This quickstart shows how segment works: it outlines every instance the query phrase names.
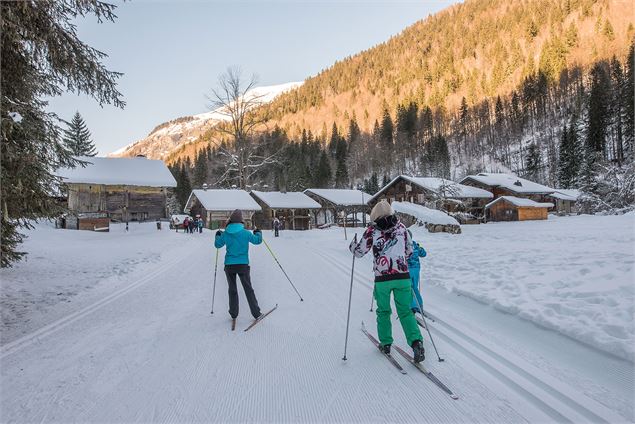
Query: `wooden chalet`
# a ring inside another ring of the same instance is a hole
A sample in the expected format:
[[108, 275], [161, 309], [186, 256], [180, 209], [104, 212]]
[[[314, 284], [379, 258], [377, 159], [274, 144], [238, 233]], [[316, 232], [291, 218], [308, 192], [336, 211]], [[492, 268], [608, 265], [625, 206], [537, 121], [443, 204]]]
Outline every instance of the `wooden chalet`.
[[425, 177], [416, 177], [401, 175], [394, 179], [368, 200], [371, 207], [383, 199], [391, 203], [395, 201], [423, 205], [448, 212], [466, 212], [475, 217], [483, 217], [485, 205], [494, 198], [492, 193], [480, 188], [465, 185], [441, 178]]
[[464, 178], [459, 182], [462, 184], [483, 189], [491, 192], [496, 199], [502, 196], [509, 196], [530, 199], [539, 202], [548, 202], [551, 200], [548, 196], [556, 191], [552, 188], [521, 178], [514, 175], [502, 173], [481, 173], [474, 175], [470, 175]]
[[514, 221], [537, 220], [545, 220], [548, 216], [548, 210], [555, 206], [551, 203], [544, 203], [536, 202], [530, 199], [511, 196], [501, 196], [486, 205], [486, 219], [489, 221]]
[[254, 223], [258, 228], [267, 229], [272, 229], [273, 225], [273, 219], [278, 218], [283, 225], [284, 229], [301, 230], [307, 230], [311, 228], [311, 211], [315, 211], [320, 209], [321, 205], [305, 194], [301, 192], [271, 192], [251, 191], [251, 195], [254, 199], [262, 208], [262, 212], [256, 212], [253, 217]]
[[168, 189], [176, 186], [176, 181], [163, 161], [146, 159], [146, 157], [128, 158], [82, 157], [78, 159], [86, 162], [85, 166], [79, 166], [75, 168], [61, 168], [57, 174], [63, 179], [67, 192], [69, 214], [64, 219], [63, 227], [75, 229], [107, 230], [110, 221], [142, 221], [168, 218], [167, 205]]
[[206, 227], [212, 229], [225, 228], [228, 220], [232, 212], [237, 209], [241, 209], [246, 229], [252, 227], [252, 218], [255, 213], [262, 210], [259, 204], [244, 190], [232, 189], [194, 189], [187, 200], [185, 211], [192, 216], [200, 215], [204, 222]]
[[[318, 203], [322, 207], [314, 212], [314, 220], [315, 226], [323, 226], [333, 224], [338, 224], [348, 226], [366, 226], [367, 222], [367, 214], [370, 210], [368, 205], [368, 201], [372, 196], [360, 190], [348, 189], [307, 189], [303, 192]], [[355, 219], [355, 215], [351, 215], [350, 222], [347, 218], [349, 214], [361, 212], [362, 221]]]

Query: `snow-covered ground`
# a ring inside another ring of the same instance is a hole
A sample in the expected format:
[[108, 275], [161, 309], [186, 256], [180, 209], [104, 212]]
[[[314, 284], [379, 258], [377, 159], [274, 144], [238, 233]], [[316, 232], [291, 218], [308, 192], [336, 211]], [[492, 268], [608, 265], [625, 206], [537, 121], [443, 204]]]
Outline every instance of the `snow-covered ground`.
[[[428, 335], [424, 333], [427, 366], [461, 398], [454, 401], [398, 356], [408, 375], [401, 375], [375, 350], [359, 329], [362, 319], [375, 335], [374, 314], [370, 311], [372, 280], [370, 257], [356, 261], [347, 362], [342, 361], [351, 258], [342, 228], [282, 233], [278, 239], [265, 231], [265, 238], [306, 301], [301, 302], [264, 246], [251, 247], [252, 278], [262, 309], [279, 304], [278, 310], [247, 334], [241, 331], [250, 321], [242, 291], [238, 331], [230, 332], [225, 277], [219, 269], [214, 315], [210, 315], [214, 261], [211, 232], [190, 235], [157, 230], [153, 223], [132, 225], [129, 234], [116, 227], [108, 234], [59, 230], [40, 224], [25, 246], [31, 253], [29, 260], [1, 272], [3, 322], [0, 355], [0, 422], [349, 422], [633, 422], [634, 363], [606, 351], [632, 358], [633, 316], [633, 216], [609, 217], [579, 216], [532, 222], [463, 226], [463, 235], [433, 234], [414, 228], [415, 237], [430, 253], [421, 263], [425, 308], [436, 321], [428, 323], [443, 362], [438, 362]], [[397, 321], [393, 324], [396, 343], [406, 347]]]
[[419, 239], [430, 254], [423, 262], [425, 283], [441, 286], [521, 317], [627, 359], [635, 360], [635, 234], [634, 230], [635, 216], [631, 215], [600, 217], [593, 216], [551, 217], [545, 221], [531, 221], [512, 223], [490, 223], [479, 226], [462, 226], [463, 233], [460, 237], [442, 234], [433, 237], [424, 229], [415, 231], [415, 239]]

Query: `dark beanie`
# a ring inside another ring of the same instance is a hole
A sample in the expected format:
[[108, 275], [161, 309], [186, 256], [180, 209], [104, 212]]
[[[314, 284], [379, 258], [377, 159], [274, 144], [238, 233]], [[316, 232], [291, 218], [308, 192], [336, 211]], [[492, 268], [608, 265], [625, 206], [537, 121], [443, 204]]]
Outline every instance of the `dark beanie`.
[[229, 222], [232, 223], [243, 223], [243, 219], [242, 212], [240, 209], [235, 209], [230, 216]]

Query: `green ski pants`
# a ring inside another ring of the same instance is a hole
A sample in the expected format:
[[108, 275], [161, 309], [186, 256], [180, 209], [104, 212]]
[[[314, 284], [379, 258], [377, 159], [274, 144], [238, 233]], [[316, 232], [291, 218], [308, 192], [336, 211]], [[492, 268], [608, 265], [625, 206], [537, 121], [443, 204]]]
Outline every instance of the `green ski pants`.
[[401, 280], [395, 280], [376, 282], [374, 286], [374, 295], [377, 305], [376, 311], [377, 317], [377, 329], [380, 343], [384, 345], [393, 343], [391, 317], [390, 294], [393, 293], [395, 305], [400, 322], [409, 346], [416, 340], [422, 340], [422, 336], [414, 315], [410, 308], [411, 303], [413, 299], [410, 279], [405, 279]]

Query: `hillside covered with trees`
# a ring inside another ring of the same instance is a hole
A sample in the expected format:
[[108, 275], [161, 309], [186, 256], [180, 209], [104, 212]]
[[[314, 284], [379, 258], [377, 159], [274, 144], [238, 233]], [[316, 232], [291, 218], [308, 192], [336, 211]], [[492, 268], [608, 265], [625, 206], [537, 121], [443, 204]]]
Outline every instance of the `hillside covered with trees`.
[[[633, 166], [633, 9], [629, 2], [600, 0], [523, 1], [469, 0], [419, 22], [384, 43], [338, 63], [305, 82], [302, 87], [280, 96], [260, 112], [270, 115], [269, 128], [254, 141], [267, 157], [277, 152], [278, 160], [260, 171], [254, 186], [293, 190], [309, 187], [348, 187], [364, 184], [368, 191], [375, 191], [382, 181], [401, 173], [449, 177], [457, 180], [469, 173], [483, 171], [511, 171], [551, 186], [564, 188], [590, 186], [599, 174], [615, 174], [610, 167]], [[217, 135], [211, 131], [167, 160], [195, 186], [204, 183], [231, 186], [231, 181], [216, 182], [213, 176], [225, 173]]]

